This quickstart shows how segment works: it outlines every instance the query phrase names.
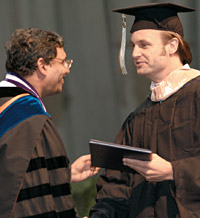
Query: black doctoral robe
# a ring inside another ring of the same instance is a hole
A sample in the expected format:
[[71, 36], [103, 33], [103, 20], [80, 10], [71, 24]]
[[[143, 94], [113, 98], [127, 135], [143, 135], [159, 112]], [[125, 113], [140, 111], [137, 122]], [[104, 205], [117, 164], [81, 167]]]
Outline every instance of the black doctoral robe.
[[[73, 218], [77, 217], [76, 211], [72, 197], [70, 182], [70, 171], [69, 161], [62, 141], [50, 117], [43, 109], [37, 98], [29, 95], [21, 98], [10, 105], [4, 110], [0, 114], [0, 166], [0, 218], [7, 218], [29, 217], [36, 218], [58, 218], [66, 217]], [[18, 88], [0, 87], [0, 107], [13, 97], [25, 92], [23, 89]]]
[[117, 136], [116, 141], [118, 143], [150, 149], [166, 160], [172, 163], [174, 177], [174, 181], [166, 181], [155, 183], [148, 182], [143, 177], [138, 174], [107, 170], [100, 176], [97, 186], [98, 190], [97, 199], [97, 204], [91, 209], [90, 216], [92, 218], [102, 217], [111, 218], [151, 218], [155, 217], [160, 218], [196, 218], [200, 217], [200, 127], [200, 76], [187, 83], [175, 93], [165, 100], [161, 102], [152, 102], [149, 98], [138, 108], [128, 116]]

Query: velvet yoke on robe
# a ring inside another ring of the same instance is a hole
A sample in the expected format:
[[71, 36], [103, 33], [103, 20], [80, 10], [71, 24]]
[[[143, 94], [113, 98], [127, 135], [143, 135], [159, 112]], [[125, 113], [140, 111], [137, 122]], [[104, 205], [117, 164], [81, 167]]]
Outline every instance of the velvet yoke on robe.
[[[2, 218], [6, 218], [10, 217], [15, 218], [26, 218], [30, 217], [35, 218], [49, 218], [66, 217], [73, 218], [78, 216], [76, 210], [71, 194], [69, 161], [62, 141], [49, 115], [44, 112], [39, 101], [34, 96], [24, 96], [9, 106], [0, 116], [1, 133], [0, 144], [0, 183], [1, 187], [0, 192], [0, 209]], [[15, 96], [12, 91], [7, 90], [11, 88], [0, 88], [5, 91], [3, 95], [1, 92], [0, 105], [2, 105], [8, 100]], [[18, 88], [12, 88], [14, 91]], [[9, 95], [5, 95], [6, 91]]]

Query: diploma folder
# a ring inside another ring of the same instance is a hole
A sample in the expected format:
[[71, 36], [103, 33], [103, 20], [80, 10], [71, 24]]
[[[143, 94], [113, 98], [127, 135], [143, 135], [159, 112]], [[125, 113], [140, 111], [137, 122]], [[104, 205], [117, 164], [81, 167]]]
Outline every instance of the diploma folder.
[[89, 141], [89, 147], [91, 155], [91, 166], [95, 167], [99, 167], [108, 169], [124, 171], [131, 172], [135, 172], [134, 170], [124, 165], [123, 164], [122, 159], [126, 157], [127, 158], [131, 158], [140, 160], [147, 161], [151, 160], [151, 157], [152, 151], [147, 149], [130, 146], [117, 144], [108, 142], [91, 139]]

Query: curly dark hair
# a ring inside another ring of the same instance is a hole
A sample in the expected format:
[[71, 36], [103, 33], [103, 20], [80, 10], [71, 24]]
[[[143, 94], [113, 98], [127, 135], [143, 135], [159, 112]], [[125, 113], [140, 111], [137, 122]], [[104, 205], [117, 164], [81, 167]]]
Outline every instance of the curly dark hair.
[[56, 57], [57, 53], [56, 47], [62, 48], [64, 45], [64, 41], [62, 37], [56, 33], [51, 31], [47, 31], [36, 28], [25, 28], [23, 29], [17, 29], [11, 36], [10, 40], [6, 43], [5, 47], [7, 56], [6, 64], [6, 68], [7, 72], [12, 72], [17, 74], [23, 77], [30, 75], [37, 69], [37, 61], [41, 56], [47, 65], [52, 59]]

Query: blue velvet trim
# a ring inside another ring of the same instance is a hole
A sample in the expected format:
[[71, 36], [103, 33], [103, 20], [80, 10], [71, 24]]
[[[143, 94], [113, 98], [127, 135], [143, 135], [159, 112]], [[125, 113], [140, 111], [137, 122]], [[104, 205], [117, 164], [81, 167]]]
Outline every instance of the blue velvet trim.
[[15, 101], [4, 110], [0, 115], [0, 138], [10, 129], [26, 119], [32, 116], [37, 115], [46, 115], [50, 117], [50, 115], [46, 112], [44, 110], [40, 102], [36, 97], [30, 95], [19, 98]]

